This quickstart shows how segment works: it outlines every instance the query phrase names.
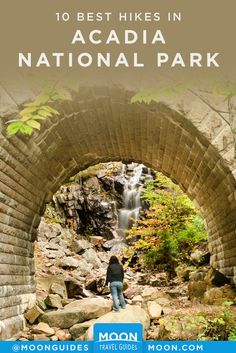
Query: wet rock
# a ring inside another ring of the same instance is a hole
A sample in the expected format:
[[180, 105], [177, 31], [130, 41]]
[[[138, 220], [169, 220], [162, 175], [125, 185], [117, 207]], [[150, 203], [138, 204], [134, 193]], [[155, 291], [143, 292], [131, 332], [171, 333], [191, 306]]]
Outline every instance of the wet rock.
[[47, 307], [51, 308], [55, 308], [59, 309], [63, 307], [62, 306], [61, 297], [57, 294], [49, 294], [47, 298], [45, 299], [45, 303], [47, 306]]
[[94, 324], [95, 320], [96, 319], [93, 319], [88, 321], [82, 322], [84, 323], [77, 324], [71, 327], [69, 331], [71, 335], [74, 340], [78, 338], [86, 332], [90, 326]]
[[39, 306], [35, 305], [34, 307], [27, 311], [24, 315], [27, 321], [32, 324], [40, 317], [40, 315], [44, 314], [43, 310], [40, 309]]
[[35, 326], [33, 326], [32, 331], [33, 334], [45, 334], [47, 336], [51, 336], [55, 334], [55, 330], [48, 325], [48, 324], [41, 322]]
[[[144, 325], [143, 326], [144, 332], [144, 337], [145, 335], [145, 331], [149, 328], [150, 324], [150, 319], [148, 315], [145, 310], [138, 306], [133, 305], [131, 306], [127, 306], [126, 309], [122, 309], [118, 312], [111, 312], [98, 318], [100, 319], [95, 320], [94, 324], [99, 323], [135, 323], [139, 322]], [[84, 336], [85, 340], [93, 340], [93, 326], [92, 324]]]

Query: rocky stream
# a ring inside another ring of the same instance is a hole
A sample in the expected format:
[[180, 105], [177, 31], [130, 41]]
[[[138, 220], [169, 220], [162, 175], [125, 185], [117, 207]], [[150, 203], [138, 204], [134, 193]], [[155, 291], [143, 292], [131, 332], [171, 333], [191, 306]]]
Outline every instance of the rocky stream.
[[[107, 266], [111, 255], [116, 253], [122, 261], [122, 251], [127, 245], [124, 239], [126, 231], [138, 217], [141, 209], [147, 207], [141, 200], [140, 195], [144, 182], [152, 179], [154, 172], [144, 166], [133, 164], [109, 163], [85, 172], [61, 187], [48, 207], [38, 229], [38, 238], [35, 244], [37, 302], [32, 304], [32, 308], [25, 313], [26, 323], [25, 329], [19, 335], [18, 340], [49, 340], [53, 341], [74, 340], [89, 340], [93, 338], [93, 324], [97, 322], [142, 322], [144, 329], [144, 338], [148, 340], [189, 340], [214, 339], [209, 323], [228, 312], [235, 319], [235, 303], [236, 293], [226, 278], [202, 259], [204, 255], [199, 250], [192, 254], [193, 262], [191, 266], [179, 266], [176, 277], [170, 279], [166, 272], [156, 272], [125, 267], [124, 295], [128, 306], [117, 313], [112, 310], [112, 302], [109, 288], [104, 286]], [[230, 301], [232, 305], [226, 307], [225, 303]], [[227, 337], [217, 337], [221, 339], [227, 339]]]

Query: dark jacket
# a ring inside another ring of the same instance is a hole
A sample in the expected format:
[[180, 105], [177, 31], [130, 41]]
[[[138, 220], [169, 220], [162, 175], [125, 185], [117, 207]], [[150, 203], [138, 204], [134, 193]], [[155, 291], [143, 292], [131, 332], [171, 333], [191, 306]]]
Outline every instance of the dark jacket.
[[109, 281], [109, 283], [117, 281], [122, 282], [123, 282], [124, 276], [124, 271], [122, 265], [118, 263], [114, 263], [114, 264], [109, 265], [107, 270], [106, 281], [105, 285], [107, 285]]

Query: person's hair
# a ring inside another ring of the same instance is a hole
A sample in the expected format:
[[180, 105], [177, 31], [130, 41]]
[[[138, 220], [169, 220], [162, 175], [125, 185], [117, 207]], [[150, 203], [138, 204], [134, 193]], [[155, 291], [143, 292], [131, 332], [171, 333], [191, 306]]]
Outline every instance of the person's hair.
[[109, 261], [109, 265], [117, 263], [119, 263], [119, 261], [117, 257], [113, 255], [114, 256], [111, 256]]

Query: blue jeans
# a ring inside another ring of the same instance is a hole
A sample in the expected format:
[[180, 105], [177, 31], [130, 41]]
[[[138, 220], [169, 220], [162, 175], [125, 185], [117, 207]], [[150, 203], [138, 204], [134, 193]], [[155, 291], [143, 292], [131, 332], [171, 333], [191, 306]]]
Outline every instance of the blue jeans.
[[121, 306], [123, 309], [127, 306], [126, 305], [123, 294], [123, 283], [119, 281], [114, 281], [116, 282], [111, 282], [110, 285], [111, 294], [113, 299], [113, 310], [115, 311], [119, 311], [119, 301]]

